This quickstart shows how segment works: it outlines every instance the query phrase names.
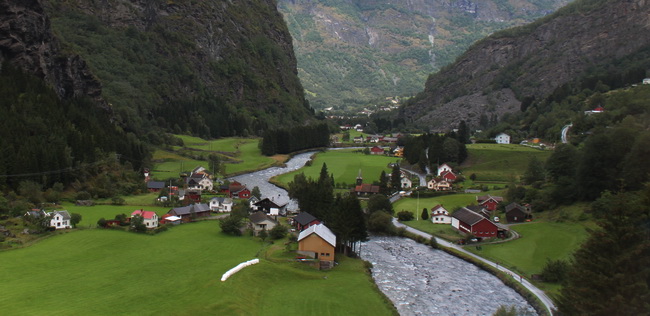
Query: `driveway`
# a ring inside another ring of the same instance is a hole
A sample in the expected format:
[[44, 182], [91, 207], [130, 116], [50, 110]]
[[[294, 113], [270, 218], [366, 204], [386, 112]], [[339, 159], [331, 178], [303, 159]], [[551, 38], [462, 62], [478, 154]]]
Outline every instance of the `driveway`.
[[[436, 237], [436, 240], [439, 245], [457, 250], [467, 255], [477, 259], [494, 267], [501, 271], [506, 273], [512, 276], [514, 280], [519, 281], [522, 285], [539, 298], [542, 303], [544, 304], [549, 315], [553, 315], [552, 311], [556, 309], [556, 307], [551, 299], [544, 292], [522, 277], [510, 270], [491, 261], [474, 254], [457, 245]], [[428, 239], [432, 238], [433, 236], [429, 234], [400, 223], [396, 218], [393, 218], [393, 222], [396, 227], [404, 227], [407, 231]]]

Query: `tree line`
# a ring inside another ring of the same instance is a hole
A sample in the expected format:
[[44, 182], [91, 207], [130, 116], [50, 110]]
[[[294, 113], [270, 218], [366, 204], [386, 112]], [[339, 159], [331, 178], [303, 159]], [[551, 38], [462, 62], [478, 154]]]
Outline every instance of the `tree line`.
[[469, 131], [464, 121], [460, 123], [458, 131], [445, 134], [424, 134], [416, 137], [408, 136], [404, 143], [404, 158], [410, 165], [418, 165], [423, 171], [428, 167], [433, 167], [437, 168], [438, 165], [444, 163], [453, 163], [460, 164], [468, 157], [466, 145], [469, 141]]
[[261, 153], [268, 156], [276, 154], [286, 154], [306, 149], [322, 147], [327, 147], [329, 144], [329, 137], [330, 133], [328, 125], [323, 123], [268, 130], [264, 133], [262, 141], [260, 143]]

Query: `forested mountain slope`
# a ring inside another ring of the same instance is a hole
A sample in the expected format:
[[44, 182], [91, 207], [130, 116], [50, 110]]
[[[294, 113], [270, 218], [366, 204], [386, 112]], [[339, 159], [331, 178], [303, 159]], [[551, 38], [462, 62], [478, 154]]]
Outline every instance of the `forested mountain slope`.
[[28, 1], [2, 0], [0, 18], [3, 22], [0, 50], [9, 61], [48, 80], [59, 94], [67, 96], [88, 95], [106, 100], [116, 120], [124, 128], [140, 135], [145, 134], [156, 126], [206, 137], [257, 134], [270, 127], [301, 124], [310, 119], [312, 112], [303, 95], [303, 89], [297, 76], [296, 64], [290, 35], [274, 1], [261, 0], [244, 3], [221, 1], [132, 1], [32, 0]]
[[452, 62], [472, 43], [498, 30], [530, 22], [555, 10], [572, 0], [483, 0], [447, 0], [391, 1], [363, 0], [350, 1], [332, 0], [307, 1], [303, 0], [280, 0], [278, 7], [283, 14], [293, 37], [299, 65], [299, 75], [307, 92], [307, 97], [315, 108], [333, 107], [343, 109], [351, 105], [364, 105], [379, 98], [398, 95], [412, 95], [422, 90], [423, 84], [429, 74]]
[[565, 89], [594, 89], [600, 81], [614, 88], [641, 81], [650, 67], [650, 37], [646, 35], [650, 30], [650, 2], [643, 0], [577, 0], [553, 14], [531, 24], [502, 31], [476, 43], [455, 62], [428, 79], [424, 92], [401, 110], [401, 115], [407, 121], [432, 130], [445, 130], [456, 126], [463, 119], [476, 128], [480, 126], [483, 119], [518, 111], [535, 102], [557, 94], [560, 98], [570, 94]]

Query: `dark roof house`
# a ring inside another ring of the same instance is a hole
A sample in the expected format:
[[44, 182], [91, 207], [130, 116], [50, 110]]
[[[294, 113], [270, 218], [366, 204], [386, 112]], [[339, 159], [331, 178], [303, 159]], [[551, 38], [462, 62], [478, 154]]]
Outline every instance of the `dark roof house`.
[[321, 223], [320, 220], [319, 220], [312, 215], [306, 212], [300, 212], [299, 214], [294, 217], [293, 217], [292, 221], [293, 225], [294, 226], [300, 231], [302, 231], [307, 228], [313, 225], [315, 225]]

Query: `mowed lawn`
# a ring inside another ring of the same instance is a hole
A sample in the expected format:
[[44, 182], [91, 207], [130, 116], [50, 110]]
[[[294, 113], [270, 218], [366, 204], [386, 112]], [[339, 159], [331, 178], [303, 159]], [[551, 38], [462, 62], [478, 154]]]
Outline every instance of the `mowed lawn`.
[[392, 170], [387, 164], [398, 162], [401, 158], [378, 155], [366, 155], [355, 150], [330, 150], [316, 155], [311, 166], [307, 166], [296, 171], [279, 176], [274, 179], [284, 184], [291, 182], [296, 174], [303, 173], [309, 178], [318, 179], [323, 163], [326, 163], [329, 173], [334, 175], [334, 181], [337, 183], [343, 183], [350, 185], [355, 183], [360, 170], [361, 170], [364, 183], [372, 183], [379, 180], [381, 172], [384, 171], [389, 175]]
[[539, 274], [548, 260], [569, 259], [572, 254], [588, 236], [584, 224], [567, 222], [560, 223], [554, 222], [532, 222], [524, 224], [514, 225], [510, 227], [520, 234], [521, 238], [506, 243], [489, 245], [483, 245], [482, 250], [478, 251], [470, 246], [466, 249], [497, 262], [507, 267], [513, 268], [529, 277], [533, 274]]
[[507, 183], [513, 180], [517, 180], [524, 174], [532, 157], [536, 156], [539, 161], [545, 162], [553, 151], [536, 149], [520, 145], [510, 144], [467, 144], [468, 158], [461, 166], [464, 175], [467, 179], [472, 173], [476, 174], [476, 182], [490, 182]]
[[281, 315], [390, 315], [391, 311], [375, 288], [371, 280], [364, 272], [362, 261], [345, 258], [333, 271], [323, 272], [292, 262], [276, 263], [261, 259], [260, 264], [245, 268], [225, 282], [220, 281], [221, 275], [241, 262], [255, 258], [262, 244], [249, 237], [231, 237], [221, 233], [215, 221], [181, 225], [161, 234], [153, 236], [117, 231], [96, 229], [69, 232], [45, 239], [32, 246], [15, 250], [0, 252], [0, 285], [2, 314], [11, 315]]

